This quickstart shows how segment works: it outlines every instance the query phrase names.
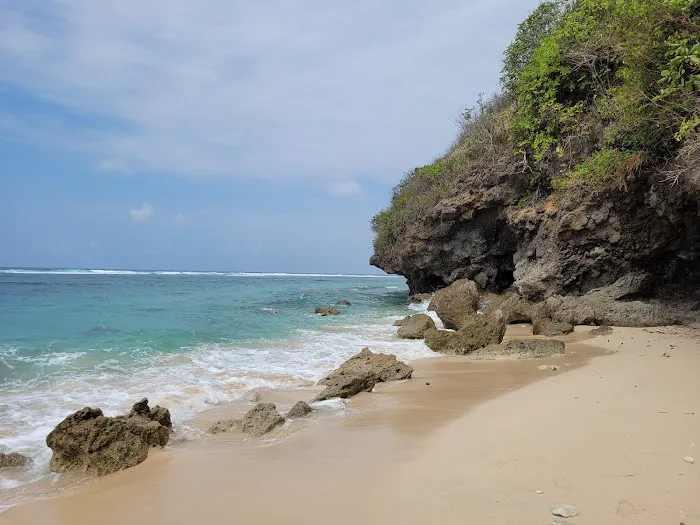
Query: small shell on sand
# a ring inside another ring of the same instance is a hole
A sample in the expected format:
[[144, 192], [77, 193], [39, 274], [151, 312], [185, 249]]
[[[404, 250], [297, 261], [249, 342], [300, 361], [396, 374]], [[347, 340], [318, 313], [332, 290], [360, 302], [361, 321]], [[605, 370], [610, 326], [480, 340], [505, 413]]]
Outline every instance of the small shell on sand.
[[684, 458], [684, 461], [689, 464], [694, 464], [694, 458], [689, 456], [688, 456]]

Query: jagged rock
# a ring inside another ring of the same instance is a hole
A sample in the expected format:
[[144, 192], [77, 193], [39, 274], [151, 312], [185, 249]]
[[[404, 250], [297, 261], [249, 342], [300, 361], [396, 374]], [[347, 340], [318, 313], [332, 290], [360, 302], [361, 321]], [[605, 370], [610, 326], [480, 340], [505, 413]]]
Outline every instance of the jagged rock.
[[612, 334], [614, 330], [611, 327], [607, 326], [600, 326], [600, 327], [592, 329], [589, 333], [590, 335], [595, 336], [604, 336]]
[[330, 306], [332, 307], [317, 307], [315, 310], [315, 314], [320, 314], [321, 316], [336, 315], [334, 316], [340, 315], [340, 314], [339, 310], [334, 306]]
[[427, 330], [436, 327], [435, 323], [431, 317], [425, 314], [419, 314], [408, 317], [405, 321], [399, 328], [397, 332], [397, 337], [404, 339], [422, 339]]
[[347, 300], [342, 300], [338, 302], [339, 307], [340, 306], [344, 306], [349, 307], [353, 305]]
[[158, 410], [154, 416], [145, 400], [136, 404], [129, 415], [117, 417], [105, 417], [100, 409], [87, 407], [70, 415], [55, 427], [46, 439], [47, 446], [52, 449], [51, 470], [57, 472], [76, 470], [93, 475], [103, 475], [134, 466], [146, 459], [150, 446], [164, 446], [168, 442], [170, 430], [151, 417], [160, 417], [164, 420], [163, 412]]
[[396, 380], [409, 379], [414, 371], [411, 367], [397, 360], [394, 355], [379, 354], [371, 352], [368, 348], [364, 348], [361, 352], [344, 363], [325, 378], [318, 383], [327, 386], [325, 390], [316, 396], [313, 402], [334, 398], [349, 398], [363, 391], [370, 392], [376, 383]]
[[554, 321], [548, 318], [536, 318], [533, 322], [533, 335], [542, 335], [550, 337], [564, 335], [572, 333], [574, 330], [574, 326], [570, 323], [558, 321]]
[[553, 296], [538, 305], [538, 316], [552, 319], [553, 321], [569, 323], [575, 325], [596, 324], [629, 327], [636, 327], [659, 326], [677, 324], [682, 320], [662, 304], [623, 299], [634, 296], [639, 293], [646, 281], [643, 276], [633, 274], [624, 276], [610, 286], [593, 290], [582, 296]]
[[500, 310], [491, 315], [474, 315], [467, 319], [460, 330], [453, 332], [431, 329], [427, 330], [425, 334], [425, 341], [427, 346], [434, 351], [447, 354], [466, 355], [491, 344], [497, 344], [502, 341], [506, 330], [505, 316]]
[[490, 345], [476, 351], [469, 355], [470, 358], [477, 359], [526, 359], [548, 357], [559, 354], [565, 353], [565, 343], [557, 340], [529, 339], [517, 339], [499, 344]]
[[12, 452], [14, 453], [0, 453], [0, 469], [5, 468], [14, 468], [26, 466], [30, 462], [29, 458], [21, 454]]
[[143, 399], [133, 405], [128, 417], [140, 416], [152, 421], [156, 421], [161, 425], [168, 428], [172, 428], [172, 424], [169, 409], [156, 405], [152, 410], [149, 406], [147, 397]]
[[433, 295], [432, 293], [418, 293], [409, 296], [409, 302], [412, 303], [421, 303], [426, 301], [430, 301], [432, 299]]
[[260, 437], [270, 432], [279, 425], [284, 423], [285, 418], [280, 415], [273, 403], [259, 403], [245, 414], [242, 419], [234, 419], [218, 421], [208, 429], [210, 433], [215, 434], [224, 432], [237, 431], [248, 435], [252, 437]]
[[476, 313], [479, 302], [479, 295], [477, 285], [472, 281], [466, 279], [462, 279], [455, 282], [449, 286], [436, 292], [431, 301], [428, 309], [436, 312], [438, 316], [446, 328], [456, 330], [461, 328], [466, 321], [466, 319]]
[[402, 326], [406, 323], [411, 316], [407, 316], [402, 319], [398, 320], [393, 323], [393, 326], [397, 327], [401, 327]]
[[294, 405], [286, 415], [286, 418], [298, 418], [303, 417], [309, 414], [313, 411], [312, 407], [307, 404], [307, 403], [303, 401], [299, 401]]
[[532, 322], [535, 310], [534, 305], [513, 292], [508, 292], [500, 295], [494, 294], [489, 294], [484, 298], [483, 313], [487, 315], [491, 315], [497, 310], [501, 310], [505, 316], [507, 324], [522, 323], [527, 323]]

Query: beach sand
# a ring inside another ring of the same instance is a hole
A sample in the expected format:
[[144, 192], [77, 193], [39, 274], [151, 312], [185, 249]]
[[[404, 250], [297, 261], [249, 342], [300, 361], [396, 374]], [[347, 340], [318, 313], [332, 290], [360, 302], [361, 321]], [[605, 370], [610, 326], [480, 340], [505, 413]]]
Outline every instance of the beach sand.
[[[252, 442], [227, 434], [171, 445], [135, 468], [73, 487], [60, 496], [19, 505], [0, 515], [0, 524], [125, 524], [129, 523], [208, 524], [228, 523], [349, 524], [432, 524], [497, 523], [527, 525], [553, 522], [550, 507], [562, 503], [574, 504], [580, 513], [572, 523], [690, 524], [700, 522], [700, 330], [684, 327], [614, 330], [613, 334], [589, 338], [586, 327], [567, 337], [567, 355], [539, 360], [511, 361], [471, 361], [461, 358], [428, 359], [414, 363], [416, 370], [413, 380], [382, 385], [347, 402], [347, 416], [296, 421], [271, 438]], [[201, 418], [203, 427], [214, 418], [229, 416], [224, 406]], [[527, 328], [509, 327], [509, 337], [523, 336]], [[290, 402], [289, 393], [269, 395], [273, 401]], [[541, 369], [541, 365], [558, 365], [559, 370]], [[695, 456], [695, 465], [684, 462], [686, 456]]]

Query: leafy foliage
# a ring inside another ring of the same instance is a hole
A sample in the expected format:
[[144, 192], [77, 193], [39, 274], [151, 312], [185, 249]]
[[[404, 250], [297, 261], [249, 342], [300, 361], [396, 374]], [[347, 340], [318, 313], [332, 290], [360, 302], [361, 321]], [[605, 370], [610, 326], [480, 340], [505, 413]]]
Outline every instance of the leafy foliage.
[[691, 171], [700, 171], [700, 0], [546, 0], [519, 26], [513, 41], [505, 52], [501, 81], [505, 92], [464, 113], [462, 132], [445, 156], [432, 164], [409, 172], [394, 190], [391, 205], [375, 217], [372, 224], [377, 233], [375, 249], [390, 247], [411, 224], [422, 219], [442, 200], [498, 183], [506, 173], [522, 193], [517, 206], [530, 206], [554, 192], [582, 196], [597, 188], [624, 189], [629, 178], [642, 169], [665, 170], [667, 180], [674, 182]]

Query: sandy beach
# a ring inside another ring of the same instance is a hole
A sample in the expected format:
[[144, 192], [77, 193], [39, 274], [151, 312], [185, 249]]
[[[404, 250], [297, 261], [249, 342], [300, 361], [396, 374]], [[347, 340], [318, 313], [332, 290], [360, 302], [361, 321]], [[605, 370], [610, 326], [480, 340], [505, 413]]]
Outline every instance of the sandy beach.
[[[580, 514], [571, 523], [700, 524], [700, 359], [699, 330], [687, 327], [616, 329], [610, 335], [590, 337], [588, 327], [578, 327], [576, 333], [561, 339], [568, 341], [566, 356], [524, 361], [472, 361], [462, 358], [431, 359], [415, 362], [416, 373], [411, 381], [381, 385], [371, 394], [362, 394], [347, 403], [347, 416], [297, 421], [266, 440], [246, 441], [231, 435], [212, 436], [195, 442], [175, 443], [132, 469], [81, 484], [58, 496], [17, 506], [0, 515], [0, 523], [17, 524], [227, 523], [408, 523], [455, 524], [488, 522], [527, 525], [553, 522], [551, 507], [563, 503], [575, 505]], [[230, 414], [222, 407], [203, 417], [201, 423]], [[528, 327], [509, 327], [508, 338], [526, 335]], [[683, 461], [693, 456], [695, 464]]]

